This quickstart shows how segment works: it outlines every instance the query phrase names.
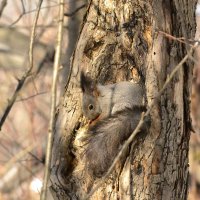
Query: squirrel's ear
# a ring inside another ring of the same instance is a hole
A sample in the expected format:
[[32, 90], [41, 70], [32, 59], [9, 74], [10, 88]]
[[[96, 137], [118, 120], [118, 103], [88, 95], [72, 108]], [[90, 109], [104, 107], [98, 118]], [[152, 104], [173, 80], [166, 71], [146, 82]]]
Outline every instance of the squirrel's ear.
[[91, 94], [91, 95], [95, 92], [97, 88], [96, 87], [96, 81], [92, 80], [89, 76], [85, 75], [83, 71], [81, 71], [80, 79], [80, 83], [81, 89], [83, 93], [85, 92]]

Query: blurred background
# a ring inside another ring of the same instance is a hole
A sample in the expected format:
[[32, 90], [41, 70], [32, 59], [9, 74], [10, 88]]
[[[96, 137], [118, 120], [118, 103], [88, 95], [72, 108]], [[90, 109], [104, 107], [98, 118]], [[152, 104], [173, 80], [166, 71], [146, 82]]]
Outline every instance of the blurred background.
[[[50, 96], [53, 68], [54, 50], [57, 34], [58, 10], [59, 9], [57, 0], [43, 0], [42, 7], [39, 18], [36, 33], [34, 49], [34, 66], [31, 76], [28, 77], [13, 107], [4, 124], [0, 133], [0, 200], [32, 200], [39, 199], [39, 196], [42, 184], [45, 152], [50, 112]], [[13, 94], [19, 80], [29, 67], [28, 56], [31, 31], [39, 0], [0, 0], [0, 9], [5, 5], [2, 12], [0, 11], [0, 107], [0, 116], [2, 116], [9, 100]], [[69, 69], [70, 57], [73, 51], [79, 31], [79, 27], [86, 9], [86, 0], [65, 0], [65, 8], [64, 35], [62, 47], [62, 65], [59, 72], [59, 87], [57, 92], [58, 100], [62, 93], [67, 77], [67, 69]]]
[[[44, 161], [50, 111], [50, 94], [52, 77], [54, 53], [54, 46], [56, 41], [58, 13], [58, 5], [56, 0], [43, 0], [42, 8], [40, 14], [37, 28], [36, 41], [34, 48], [34, 67], [31, 76], [27, 78], [22, 90], [20, 92], [17, 99], [0, 132], [0, 200], [38, 200], [42, 185]], [[38, 0], [0, 0], [0, 101], [0, 116], [2, 116], [7, 105], [8, 101], [13, 94], [20, 78], [29, 67], [28, 54], [31, 30], [36, 11]], [[193, 126], [195, 133], [191, 133], [189, 157], [190, 173], [190, 177], [189, 200], [200, 200], [200, 65], [197, 61], [194, 71], [191, 102], [191, 115]], [[70, 57], [75, 46], [81, 22], [85, 12], [87, 0], [65, 0], [65, 17], [64, 38], [62, 46], [62, 65], [59, 72], [59, 86], [57, 94], [59, 99], [63, 92], [64, 88], [64, 83], [67, 77], [67, 69], [69, 69]], [[196, 13], [197, 26], [196, 39], [200, 38], [200, 2], [198, 3]], [[196, 60], [200, 61], [200, 46], [195, 53]]]

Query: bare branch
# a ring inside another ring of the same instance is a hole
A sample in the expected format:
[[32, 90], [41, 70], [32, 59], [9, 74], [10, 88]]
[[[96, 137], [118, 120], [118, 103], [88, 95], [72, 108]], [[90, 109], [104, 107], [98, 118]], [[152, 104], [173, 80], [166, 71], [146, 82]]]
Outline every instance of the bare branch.
[[193, 50], [198, 46], [198, 42], [196, 42], [193, 47], [191, 47], [189, 54], [187, 54], [173, 70], [170, 75], [165, 82], [162, 88], [155, 97], [151, 104], [146, 112], [142, 114], [141, 118], [137, 126], [131, 135], [128, 139], [123, 145], [121, 149], [115, 158], [112, 164], [105, 175], [102, 178], [91, 190], [88, 194], [84, 199], [89, 199], [94, 193], [105, 181], [109, 176], [113, 170], [117, 162], [120, 160], [121, 156], [133, 140], [137, 134], [141, 129], [144, 123], [145, 119], [150, 113], [153, 107], [156, 105], [157, 101], [160, 97], [177, 72], [187, 60], [187, 59], [191, 57], [188, 55], [191, 54], [192, 54]]
[[3, 11], [5, 8], [7, 4], [7, 0], [2, 0], [0, 7], [0, 18], [2, 15]]
[[28, 100], [40, 95], [46, 94], [49, 92], [39, 92], [41, 93], [37, 93], [33, 95], [29, 96], [25, 98], [23, 98], [16, 100], [16, 102], [20, 102]]
[[[180, 19], [181, 24], [181, 28], [183, 36], [186, 38], [187, 38], [187, 34], [186, 29], [187, 31], [186, 26], [186, 17], [184, 13], [184, 9], [185, 9], [183, 4], [180, 4], [178, 0], [173, 1], [175, 2], [175, 6], [177, 10], [177, 13]], [[193, 56], [188, 52], [190, 52], [189, 50], [190, 48], [188, 43], [186, 43], [186, 50], [188, 55], [190, 59], [194, 61], [194, 60]]]
[[[27, 162], [29, 160], [25, 159], [22, 159], [28, 154], [30, 154], [30, 151], [34, 149], [32, 148], [35, 148], [36, 144], [24, 148], [16, 154], [10, 153], [12, 154], [12, 158], [7, 162], [4, 165], [4, 170], [1, 172], [0, 177], [1, 175], [0, 185], [0, 189], [2, 192], [6, 192], [10, 191], [14, 189], [16, 185], [16, 181], [18, 183], [22, 183], [29, 178], [30, 178], [30, 174], [33, 177], [35, 177], [36, 172], [40, 169], [40, 165], [34, 165], [34, 168], [31, 168], [31, 169], [26, 165], [22, 163], [23, 160]], [[12, 169], [15, 169], [13, 173], [10, 173], [11, 170], [12, 172]], [[38, 163], [41, 163], [41, 160], [40, 162], [37, 160]], [[33, 158], [35, 158], [34, 160], [35, 162], [36, 157]], [[20, 173], [20, 177], [19, 175]]]
[[188, 47], [191, 46], [191, 48], [194, 44], [194, 43], [198, 42], [199, 44], [199, 41], [193, 39], [192, 41], [192, 39], [188, 39], [184, 37], [182, 37], [178, 38], [167, 33], [159, 30], [156, 31], [161, 34], [162, 34], [166, 37], [170, 39], [175, 40], [186, 45], [187, 49], [187, 54], [188, 52], [189, 57], [193, 62], [197, 64], [198, 62], [193, 56], [189, 54]]
[[10, 167], [14, 165], [14, 163], [15, 163], [26, 155], [30, 152], [35, 148], [36, 144], [33, 144], [23, 149], [16, 154], [13, 154], [12, 152], [12, 158], [8, 161], [4, 167], [4, 171], [7, 171]]
[[55, 125], [55, 121], [56, 103], [56, 95], [57, 85], [58, 73], [60, 65], [61, 48], [62, 44], [63, 33], [64, 5], [64, 0], [59, 0], [59, 14], [58, 29], [58, 33], [56, 50], [54, 63], [53, 78], [52, 86], [51, 99], [51, 113], [48, 133], [48, 141], [46, 150], [45, 169], [44, 179], [43, 186], [40, 199], [42, 200], [46, 200], [47, 192], [47, 187], [50, 171], [50, 167], [52, 155], [53, 134], [53, 133]]
[[[24, 6], [22, 3], [22, 8], [23, 8], [22, 12], [18, 17], [13, 23], [9, 25], [9, 27], [14, 25], [19, 21], [20, 21], [23, 16], [37, 11], [37, 9], [33, 9], [28, 11], [26, 11]], [[59, 6], [58, 4], [54, 5], [53, 5], [41, 7], [41, 10], [46, 9], [47, 9]], [[68, 3], [63, 3], [66, 4]]]
[[26, 12], [23, 0], [21, 0], [22, 10], [22, 12], [18, 17], [10, 26], [12, 26], [18, 22], [23, 16], [25, 13], [26, 15]]
[[6, 119], [15, 101], [27, 78], [28, 77], [32, 74], [31, 73], [33, 66], [33, 46], [35, 39], [35, 35], [37, 22], [39, 17], [40, 10], [43, 0], [40, 0], [37, 8], [37, 12], [35, 17], [33, 26], [30, 39], [29, 52], [29, 67], [27, 71], [24, 74], [20, 80], [18, 80], [18, 84], [14, 93], [11, 99], [9, 101], [8, 99], [8, 104], [1, 119], [0, 120], [0, 131], [2, 127], [2, 126]]
[[[184, 44], [192, 46], [192, 44], [190, 44], [194, 41], [191, 41], [185, 38], [184, 37], [178, 38], [167, 33], [162, 31], [158, 30], [158, 33], [162, 34], [166, 37], [170, 39], [176, 40], [177, 41], [181, 43], [185, 43]], [[190, 43], [188, 43], [188, 41], [192, 42]]]

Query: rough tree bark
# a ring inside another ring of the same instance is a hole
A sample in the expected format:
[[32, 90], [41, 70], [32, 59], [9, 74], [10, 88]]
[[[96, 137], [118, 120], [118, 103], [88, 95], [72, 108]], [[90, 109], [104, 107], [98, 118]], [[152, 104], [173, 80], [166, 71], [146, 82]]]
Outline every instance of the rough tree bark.
[[[78, 130], [82, 129], [83, 119], [81, 112], [81, 94], [78, 82], [81, 69], [88, 71], [101, 83], [108, 83], [131, 79], [136, 80], [142, 77], [145, 82], [147, 103], [150, 104], [174, 67], [179, 62], [186, 52], [186, 45], [162, 35], [159, 31], [163, 31], [177, 37], [193, 38], [195, 33], [195, 10], [196, 0], [155, 0], [151, 1], [135, 0], [92, 0], [89, 4], [75, 52], [72, 61], [73, 68], [69, 86], [64, 95], [57, 114], [57, 121], [52, 163], [51, 184], [51, 190], [55, 199], [82, 199], [82, 195], [87, 191], [88, 181], [82, 170], [84, 164], [78, 156], [79, 148], [74, 148], [74, 140]], [[102, 187], [98, 189], [91, 199], [135, 199], [139, 200], [146, 199], [187, 199], [188, 169], [188, 145], [190, 134], [189, 99], [192, 70], [191, 63], [187, 62], [178, 72], [156, 105], [151, 113], [151, 126], [148, 133], [137, 135], [137, 143], [133, 147], [133, 151], [127, 155], [125, 161], [119, 170], [116, 169]]]

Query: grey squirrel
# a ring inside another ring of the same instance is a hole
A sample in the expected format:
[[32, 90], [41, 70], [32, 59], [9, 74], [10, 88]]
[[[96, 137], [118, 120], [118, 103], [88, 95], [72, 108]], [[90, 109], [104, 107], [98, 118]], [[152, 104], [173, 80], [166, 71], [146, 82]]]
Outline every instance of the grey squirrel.
[[87, 135], [87, 137], [85, 138], [87, 146], [85, 150], [84, 155], [86, 159], [86, 166], [88, 171], [95, 177], [102, 177], [109, 168], [124, 142], [130, 135], [136, 127], [141, 117], [141, 113], [147, 108], [143, 105], [144, 91], [143, 87], [138, 83], [133, 83], [125, 81], [113, 84], [106, 85], [102, 85], [98, 84], [93, 80], [82, 72], [81, 71], [80, 83], [83, 94], [82, 101], [82, 108], [84, 116], [90, 120], [90, 123]]

